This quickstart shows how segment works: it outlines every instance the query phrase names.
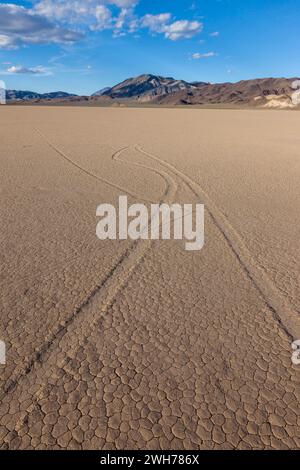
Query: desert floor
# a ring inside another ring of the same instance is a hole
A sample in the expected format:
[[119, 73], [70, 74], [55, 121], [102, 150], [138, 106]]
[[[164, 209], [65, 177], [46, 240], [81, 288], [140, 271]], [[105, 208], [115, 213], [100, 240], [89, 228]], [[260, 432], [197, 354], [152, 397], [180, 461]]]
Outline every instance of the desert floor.
[[[7, 364], [1, 367], [0, 444], [2, 449], [292, 449], [300, 448], [300, 367], [292, 364], [292, 341], [300, 338], [300, 242], [300, 114], [294, 112], [178, 109], [8, 107], [0, 108], [0, 247], [0, 292], [1, 298], [0, 337], [7, 345]], [[184, 241], [99, 241], [96, 237], [96, 207], [103, 202], [116, 203], [120, 194], [129, 194], [130, 202], [158, 201], [205, 204], [205, 247], [197, 252], [184, 251]]]

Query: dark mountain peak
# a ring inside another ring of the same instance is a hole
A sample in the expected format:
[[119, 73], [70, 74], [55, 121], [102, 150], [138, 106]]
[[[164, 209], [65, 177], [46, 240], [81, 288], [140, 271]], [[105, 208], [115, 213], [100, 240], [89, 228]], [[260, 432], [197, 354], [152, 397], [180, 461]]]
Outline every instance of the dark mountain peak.
[[142, 101], [149, 101], [155, 97], [159, 97], [175, 93], [181, 90], [189, 90], [196, 87], [195, 86], [183, 80], [177, 80], [171, 77], [166, 77], [150, 74], [143, 74], [136, 77], [129, 78], [106, 91], [102, 94], [108, 96], [114, 99], [130, 99]]

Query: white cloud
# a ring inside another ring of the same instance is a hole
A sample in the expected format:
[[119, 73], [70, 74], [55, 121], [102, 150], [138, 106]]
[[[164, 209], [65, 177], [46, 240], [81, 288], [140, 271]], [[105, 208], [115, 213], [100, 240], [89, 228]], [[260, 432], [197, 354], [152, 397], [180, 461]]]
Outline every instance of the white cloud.
[[197, 53], [192, 54], [192, 59], [198, 60], [200, 59], [213, 57], [217, 56], [217, 53], [213, 52], [209, 52], [201, 54], [202, 53], [197, 52]]
[[165, 27], [165, 36], [173, 41], [185, 38], [191, 38], [196, 35], [200, 33], [203, 29], [203, 24], [197, 21], [179, 20]]
[[32, 67], [29, 68], [21, 65], [13, 65], [6, 69], [6, 73], [9, 74], [24, 74], [43, 75], [50, 75], [51, 73], [48, 69], [42, 66]]
[[12, 4], [0, 4], [0, 29], [1, 33], [0, 40], [0, 48], [7, 48], [5, 49], [15, 48], [23, 44], [40, 44], [53, 42], [58, 43], [71, 43], [81, 38], [83, 33], [57, 26], [52, 23], [46, 18], [26, 8]]
[[172, 16], [170, 13], [164, 13], [162, 14], [155, 15], [149, 14], [145, 15], [141, 20], [141, 26], [147, 28], [152, 32], [156, 32], [160, 33], [164, 32], [167, 23], [171, 20]]
[[78, 1], [65, 1], [67, 2], [48, 0], [43, 0], [37, 3], [35, 7], [35, 11], [39, 14], [52, 20], [64, 20], [67, 18], [72, 21], [75, 17], [78, 18], [78, 15], [85, 15], [87, 11], [86, 7], [82, 5], [82, 7]]
[[108, 6], [115, 6], [123, 10], [127, 10], [133, 8], [138, 2], [138, 0], [87, 0], [83, 1], [77, 0], [41, 0], [36, 3], [35, 10], [39, 13], [53, 20], [57, 20], [70, 23], [71, 22], [89, 26], [93, 29], [104, 29], [112, 26], [112, 13]]
[[139, 22], [137, 18], [132, 18], [129, 22], [129, 32], [132, 33], [136, 33], [139, 29]]
[[110, 10], [104, 5], [98, 5], [95, 11], [95, 15], [97, 22], [96, 27], [95, 25], [94, 29], [99, 30], [103, 30], [111, 27], [112, 23], [112, 14]]
[[15, 40], [11, 37], [7, 35], [0, 35], [0, 49], [12, 49], [16, 47]]
[[134, 20], [133, 11], [131, 8], [122, 8], [118, 16], [116, 17], [114, 25], [114, 36], [121, 36], [125, 34], [124, 30], [126, 27], [126, 25]]
[[26, 67], [22, 65], [10, 65], [9, 67], [4, 70], [0, 70], [0, 74], [3, 75], [16, 75], [21, 74], [45, 76], [53, 75], [53, 72], [49, 69], [45, 67], [41, 66], [31, 67]]
[[139, 2], [139, 0], [108, 0], [108, 3], [113, 4], [121, 8], [132, 8], [136, 6]]
[[[98, 30], [111, 29], [114, 31], [114, 35], [121, 35], [126, 29], [130, 32], [135, 32], [136, 28], [134, 24], [135, 18], [134, 13], [134, 7], [138, 4], [139, 0], [85, 0], [84, 2], [79, 0], [39, 0], [35, 6], [35, 11], [51, 20], [63, 23], [76, 24], [94, 31]], [[119, 8], [119, 12], [114, 15], [110, 7], [115, 7]]]
[[217, 37], [221, 34], [217, 31], [213, 32], [209, 35], [212, 37]]
[[[186, 38], [191, 38], [203, 30], [203, 24], [198, 21], [181, 20], [172, 22], [172, 17], [171, 13], [164, 13], [156, 15], [148, 14], [141, 18], [137, 17], [134, 12], [134, 8], [139, 2], [139, 0], [86, 0], [83, 2], [79, 0], [40, 0], [35, 6], [36, 11], [50, 19], [68, 23], [74, 23], [84, 25], [93, 30], [113, 29], [114, 36], [124, 35], [125, 32], [136, 33], [140, 27], [147, 29], [152, 33], [159, 33], [164, 34], [167, 39], [176, 40]], [[113, 16], [110, 6], [118, 7], [120, 10], [117, 15]]]
[[90, 21], [92, 17], [97, 17], [97, 10], [99, 6], [103, 6], [103, 2], [92, 0], [78, 1], [80, 0], [40, 0], [35, 6], [35, 11], [41, 15], [48, 18], [52, 20], [57, 20], [70, 23], [82, 23], [86, 21]]
[[192, 38], [203, 30], [203, 24], [198, 21], [181, 20], [173, 21], [171, 13], [164, 13], [156, 15], [147, 14], [140, 19], [136, 14], [134, 8], [141, 0], [33, 0], [34, 4], [33, 8], [27, 8], [13, 4], [0, 4], [0, 48], [12, 49], [24, 44], [72, 43], [81, 39], [88, 30], [95, 31], [111, 29], [114, 36], [121, 36], [128, 33], [137, 33], [141, 27], [153, 33], [163, 34], [167, 38], [173, 41], [186, 38]]
[[187, 38], [191, 38], [201, 32], [203, 28], [203, 23], [196, 21], [180, 20], [170, 23], [172, 16], [170, 13], [164, 13], [162, 14], [154, 15], [148, 14], [144, 16], [141, 20], [141, 26], [148, 28], [151, 32], [158, 33], [163, 33], [165, 36], [167, 38], [174, 41], [181, 39]]

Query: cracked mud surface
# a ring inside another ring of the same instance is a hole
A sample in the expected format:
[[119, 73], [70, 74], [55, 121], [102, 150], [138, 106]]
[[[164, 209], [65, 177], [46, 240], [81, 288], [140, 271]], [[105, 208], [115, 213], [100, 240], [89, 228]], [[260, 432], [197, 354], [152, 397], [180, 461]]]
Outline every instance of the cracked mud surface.
[[[298, 245], [300, 200], [299, 193], [298, 123], [296, 113], [236, 111], [44, 108], [15, 108], [1, 109], [1, 220], [0, 236], [1, 252], [0, 286], [1, 290], [0, 338], [7, 344], [7, 365], [1, 366], [0, 445], [1, 449], [298, 449], [300, 445], [300, 369], [291, 362], [291, 340], [300, 338], [299, 311], [299, 275], [300, 257]], [[206, 206], [206, 244], [201, 252], [185, 252], [183, 242], [119, 241], [100, 242], [95, 235], [97, 205], [103, 202], [115, 203], [119, 194], [128, 194], [132, 202], [154, 201], [189, 203], [204, 202]]]

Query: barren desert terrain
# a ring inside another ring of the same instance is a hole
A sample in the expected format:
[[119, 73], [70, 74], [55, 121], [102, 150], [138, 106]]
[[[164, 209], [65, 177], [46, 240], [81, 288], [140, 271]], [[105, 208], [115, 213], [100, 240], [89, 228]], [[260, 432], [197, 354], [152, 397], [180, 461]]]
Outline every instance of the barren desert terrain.
[[[0, 337], [7, 345], [6, 365], [1, 366], [0, 442], [3, 449], [300, 449], [300, 366], [292, 364], [292, 341], [300, 338], [300, 254], [299, 243], [300, 221], [300, 146], [299, 113], [282, 111], [55, 107], [17, 107], [2, 106], [0, 110], [0, 212], [0, 288], [1, 296]], [[131, 202], [205, 203], [205, 247], [200, 251], [184, 251], [184, 241], [99, 241], [96, 236], [96, 207], [102, 203], [116, 203], [119, 195], [128, 195]]]

